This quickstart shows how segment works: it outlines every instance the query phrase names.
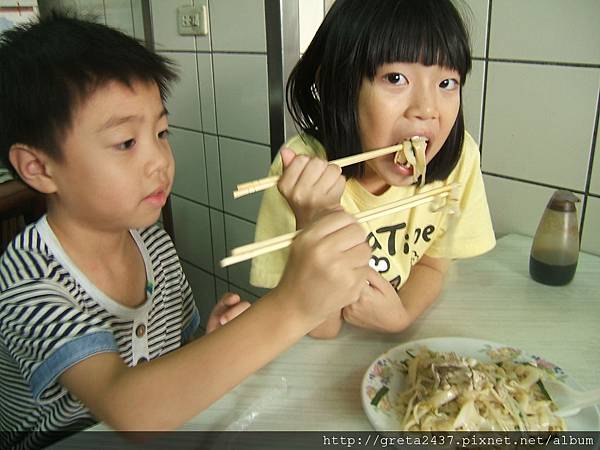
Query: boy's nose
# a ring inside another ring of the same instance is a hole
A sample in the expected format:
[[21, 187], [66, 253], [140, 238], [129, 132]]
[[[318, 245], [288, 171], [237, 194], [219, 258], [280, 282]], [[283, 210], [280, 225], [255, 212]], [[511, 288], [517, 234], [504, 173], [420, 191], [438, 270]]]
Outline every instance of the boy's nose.
[[155, 172], [163, 172], [170, 168], [174, 163], [171, 149], [168, 142], [154, 142], [151, 146], [151, 150], [148, 154], [148, 158], [146, 162], [146, 171], [148, 175], [152, 175]]

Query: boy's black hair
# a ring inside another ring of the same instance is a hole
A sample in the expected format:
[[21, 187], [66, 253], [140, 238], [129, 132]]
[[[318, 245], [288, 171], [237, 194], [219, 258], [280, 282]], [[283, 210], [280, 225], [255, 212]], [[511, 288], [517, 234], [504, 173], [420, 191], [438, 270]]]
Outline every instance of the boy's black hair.
[[36, 148], [59, 161], [61, 157], [61, 142], [73, 123], [74, 110], [88, 99], [96, 89], [111, 81], [118, 81], [130, 87], [134, 81], [155, 82], [164, 101], [168, 92], [169, 84], [178, 78], [171, 62], [147, 49], [135, 39], [121, 32], [103, 25], [52, 12], [47, 18], [41, 18], [39, 22], [19, 26], [0, 34], [0, 157], [3, 163], [15, 173], [8, 159], [8, 152], [12, 145], [18, 143]]
[[[331, 8], [306, 51], [291, 73], [286, 88], [288, 108], [298, 128], [303, 132], [314, 137], [324, 145], [329, 160], [362, 153], [358, 124], [358, 93], [365, 76], [372, 81], [378, 68], [383, 64], [398, 62], [417, 62], [427, 65], [438, 65], [459, 71], [462, 86], [471, 67], [470, 45], [468, 33], [459, 13], [450, 0], [337, 0]], [[461, 92], [461, 105], [455, 124], [441, 150], [428, 165], [425, 182], [445, 179], [459, 161], [464, 134], [464, 123]], [[364, 163], [345, 167], [344, 174], [349, 177], [360, 177], [364, 172]]]

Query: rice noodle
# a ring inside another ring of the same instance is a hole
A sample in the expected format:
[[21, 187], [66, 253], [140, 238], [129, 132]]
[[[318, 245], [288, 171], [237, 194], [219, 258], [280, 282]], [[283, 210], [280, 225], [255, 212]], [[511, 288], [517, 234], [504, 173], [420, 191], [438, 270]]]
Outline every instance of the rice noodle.
[[424, 137], [416, 136], [408, 140], [404, 140], [402, 144], [402, 149], [395, 154], [394, 162], [397, 164], [409, 163], [413, 168], [413, 182], [417, 182], [420, 176], [421, 179], [420, 186], [423, 186], [425, 182], [426, 168], [426, 155], [427, 141]]
[[566, 427], [564, 420], [554, 415], [557, 406], [547, 398], [538, 385], [538, 381], [546, 376], [545, 372], [533, 365], [516, 363], [508, 359], [497, 363], [486, 363], [460, 357], [454, 353], [435, 352], [422, 347], [414, 357], [404, 362], [407, 367], [407, 389], [400, 394], [394, 406], [400, 419], [400, 429], [404, 431], [564, 431]]

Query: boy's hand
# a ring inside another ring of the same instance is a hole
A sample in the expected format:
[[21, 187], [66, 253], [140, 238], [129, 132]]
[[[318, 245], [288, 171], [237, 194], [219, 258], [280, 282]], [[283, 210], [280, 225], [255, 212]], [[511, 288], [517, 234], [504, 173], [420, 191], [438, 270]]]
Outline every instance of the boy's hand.
[[238, 294], [227, 292], [223, 296], [217, 303], [210, 314], [207, 324], [206, 331], [207, 335], [219, 327], [224, 325], [238, 316], [251, 306], [250, 302], [244, 301], [243, 302]]
[[342, 211], [337, 211], [326, 214], [299, 234], [292, 244], [287, 265], [277, 290], [282, 296], [292, 302], [290, 305], [302, 314], [318, 320], [315, 325], [324, 321], [326, 317], [358, 299], [362, 289], [366, 284], [370, 269], [368, 265], [371, 251], [366, 241], [366, 232], [352, 216]]
[[278, 189], [288, 202], [293, 211], [296, 218], [296, 229], [302, 229], [313, 221], [324, 212], [340, 209], [340, 199], [345, 187], [345, 178], [341, 173], [341, 168], [335, 165], [316, 157], [312, 158], [302, 155], [296, 156], [292, 150], [287, 148], [282, 148], [280, 153], [282, 158], [284, 170], [278, 184]]
[[390, 283], [374, 270], [370, 269], [368, 277], [369, 285], [364, 286], [361, 293], [358, 301], [343, 308], [343, 314], [344, 320], [353, 325], [360, 327], [388, 333], [399, 332], [406, 328], [410, 322], [407, 311], [397, 293]]

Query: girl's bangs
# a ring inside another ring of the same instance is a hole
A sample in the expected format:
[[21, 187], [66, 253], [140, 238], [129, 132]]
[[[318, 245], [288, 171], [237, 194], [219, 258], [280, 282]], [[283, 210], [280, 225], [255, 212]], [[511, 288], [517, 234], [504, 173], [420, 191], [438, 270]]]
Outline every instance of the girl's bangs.
[[[382, 7], [364, 30], [363, 38], [369, 36], [365, 46], [366, 76], [373, 79], [377, 70], [382, 64], [398, 62], [420, 63], [427, 66], [438, 65], [457, 71], [461, 77], [461, 84], [465, 81], [467, 75], [471, 68], [470, 46], [468, 35], [459, 17], [455, 17], [458, 12], [431, 7], [431, 2], [415, 1], [404, 2], [395, 0], [394, 2], [385, 2], [390, 8]], [[404, 3], [411, 3], [410, 7], [404, 7]]]

